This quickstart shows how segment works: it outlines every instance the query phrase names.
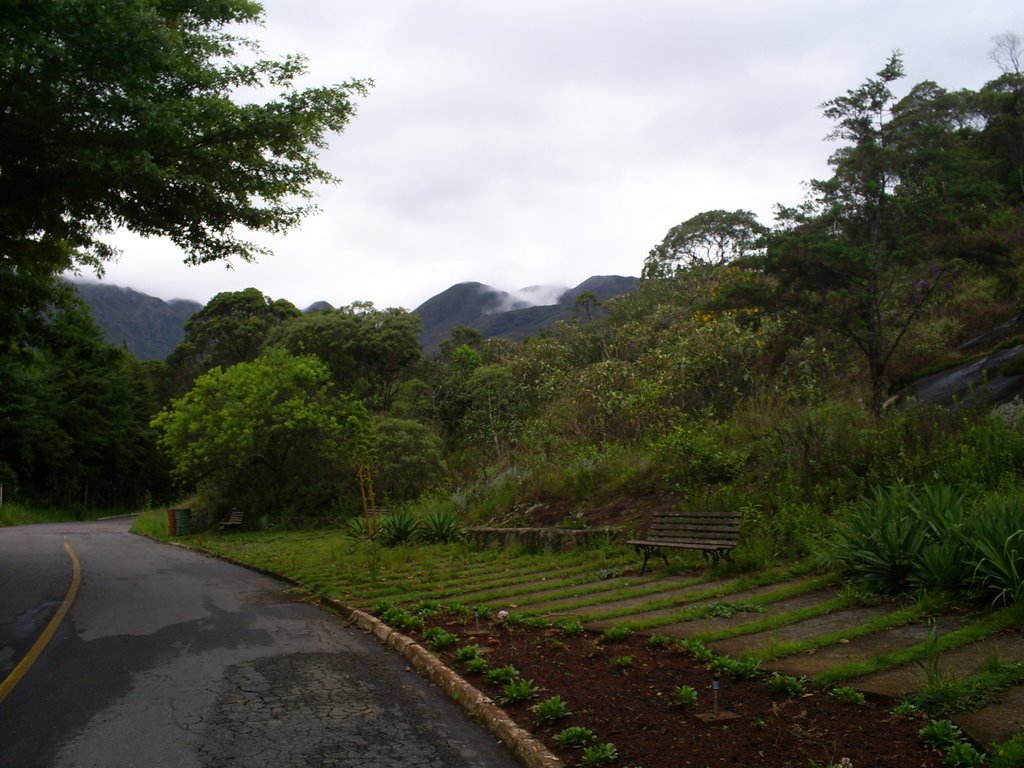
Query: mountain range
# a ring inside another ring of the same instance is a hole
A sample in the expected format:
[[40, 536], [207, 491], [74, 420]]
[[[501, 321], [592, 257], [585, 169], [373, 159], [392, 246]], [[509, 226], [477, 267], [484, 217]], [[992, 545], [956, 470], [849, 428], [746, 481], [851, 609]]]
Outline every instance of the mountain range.
[[[639, 281], [636, 277], [612, 276], [594, 276], [572, 288], [552, 286], [532, 286], [511, 292], [476, 282], [459, 283], [430, 298], [413, 311], [421, 317], [423, 324], [421, 344], [428, 355], [433, 354], [456, 326], [466, 326], [478, 329], [485, 338], [498, 337], [521, 340], [572, 316], [576, 300], [587, 292], [601, 301], [635, 290]], [[108, 343], [124, 346], [141, 360], [164, 360], [183, 338], [185, 320], [204, 305], [197, 302], [178, 299], [167, 301], [138, 292], [130, 288], [98, 283], [74, 282], [74, 287], [91, 310]], [[333, 308], [328, 302], [320, 301], [306, 308], [306, 312]]]

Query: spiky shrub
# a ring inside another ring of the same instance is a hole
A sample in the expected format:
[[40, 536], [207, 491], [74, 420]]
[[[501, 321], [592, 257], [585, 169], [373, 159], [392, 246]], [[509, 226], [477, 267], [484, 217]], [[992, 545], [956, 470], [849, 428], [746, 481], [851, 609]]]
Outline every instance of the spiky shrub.
[[963, 541], [957, 536], [945, 540], [928, 542], [921, 550], [908, 579], [909, 585], [925, 590], [951, 593], [961, 590], [970, 578], [970, 569], [967, 559], [967, 553]]
[[885, 489], [875, 489], [873, 498], [862, 501], [849, 512], [836, 543], [836, 558], [844, 570], [872, 590], [888, 594], [901, 592], [906, 589], [916, 561], [927, 542], [925, 530], [918, 524], [912, 511], [910, 490], [902, 486], [893, 486]]
[[549, 724], [571, 715], [566, 702], [559, 696], [553, 696], [534, 705], [531, 709], [538, 723], [542, 725]]
[[386, 546], [395, 546], [412, 542], [416, 537], [420, 527], [420, 521], [416, 515], [409, 510], [399, 509], [381, 518], [377, 539], [382, 544]]
[[570, 726], [555, 734], [553, 738], [558, 746], [563, 749], [567, 749], [575, 747], [581, 747], [589, 744], [597, 739], [594, 733], [590, 728], [579, 726]]
[[993, 606], [1024, 606], [1024, 498], [993, 498], [969, 522], [964, 531], [964, 536], [970, 548], [970, 564], [972, 568], [972, 582], [979, 595], [989, 600]]
[[370, 537], [367, 528], [367, 523], [362, 515], [357, 515], [347, 520], [343, 526], [343, 534], [348, 538], [356, 542], [368, 540]]
[[461, 541], [465, 536], [465, 530], [456, 511], [448, 508], [434, 508], [425, 513], [421, 519], [418, 533], [420, 540], [426, 543], [450, 543]]
[[489, 670], [489, 665], [486, 659], [482, 656], [477, 656], [470, 659], [466, 662], [466, 670], [471, 673], [476, 674], [486, 674]]

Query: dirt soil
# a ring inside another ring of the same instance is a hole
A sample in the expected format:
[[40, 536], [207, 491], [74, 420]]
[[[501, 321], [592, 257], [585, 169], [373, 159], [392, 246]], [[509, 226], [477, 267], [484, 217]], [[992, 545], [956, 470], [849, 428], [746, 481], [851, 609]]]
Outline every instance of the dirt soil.
[[[481, 647], [491, 668], [510, 664], [539, 688], [537, 697], [526, 703], [504, 705], [519, 725], [539, 738], [568, 766], [580, 764], [583, 748], [559, 749], [553, 736], [567, 726], [583, 726], [593, 730], [597, 743], [614, 743], [619, 759], [611, 765], [650, 768], [750, 766], [805, 768], [837, 766], [844, 757], [853, 768], [918, 768], [942, 765], [941, 753], [926, 750], [916, 737], [923, 722], [891, 716], [883, 702], [843, 703], [825, 691], [811, 688], [794, 699], [770, 690], [763, 679], [735, 680], [726, 674], [721, 677], [717, 711], [735, 715], [732, 719], [709, 723], [698, 717], [713, 710], [713, 673], [678, 646], [652, 650], [639, 634], [618, 643], [606, 643], [592, 632], [568, 638], [561, 630], [512, 628], [439, 617], [428, 622], [458, 635], [461, 641], [439, 653], [454, 670], [498, 702], [503, 690], [480, 675], [467, 672], [463, 663], [454, 659], [454, 649], [473, 642]], [[551, 726], [538, 726], [530, 708], [536, 702], [557, 695], [563, 698], [573, 714]], [[681, 685], [691, 685], [699, 695], [697, 706], [686, 710], [672, 703], [672, 692]], [[614, 663], [625, 656], [632, 658], [628, 667]]]

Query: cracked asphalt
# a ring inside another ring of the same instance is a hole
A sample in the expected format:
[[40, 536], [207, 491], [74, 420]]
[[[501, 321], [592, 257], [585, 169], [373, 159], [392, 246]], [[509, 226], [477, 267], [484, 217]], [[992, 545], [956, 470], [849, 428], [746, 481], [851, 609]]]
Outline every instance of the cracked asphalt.
[[0, 529], [0, 681], [25, 655], [64, 597], [72, 574], [65, 540], [81, 562], [81, 587], [65, 619], [31, 667], [0, 704], [0, 766], [43, 768], [187, 768], [353, 766], [372, 768], [518, 765], [508, 750], [429, 681], [412, 671], [401, 656], [340, 617], [302, 601], [276, 580], [179, 548], [159, 545], [128, 533], [129, 520]]

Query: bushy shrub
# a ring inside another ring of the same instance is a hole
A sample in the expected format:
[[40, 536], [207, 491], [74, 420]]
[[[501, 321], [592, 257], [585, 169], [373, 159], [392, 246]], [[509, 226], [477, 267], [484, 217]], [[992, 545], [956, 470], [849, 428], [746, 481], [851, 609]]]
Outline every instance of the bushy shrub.
[[727, 446], [724, 427], [710, 422], [684, 422], [675, 426], [669, 433], [651, 442], [649, 448], [653, 458], [662, 471], [662, 479], [665, 489], [678, 493], [694, 485], [706, 486], [712, 484], [729, 482], [737, 477], [743, 468], [746, 457], [743, 452]]

